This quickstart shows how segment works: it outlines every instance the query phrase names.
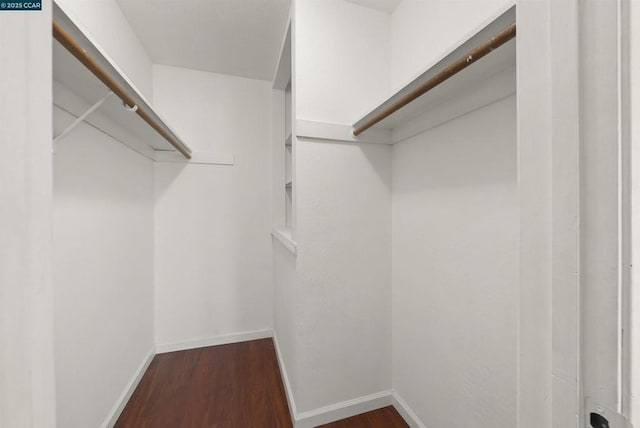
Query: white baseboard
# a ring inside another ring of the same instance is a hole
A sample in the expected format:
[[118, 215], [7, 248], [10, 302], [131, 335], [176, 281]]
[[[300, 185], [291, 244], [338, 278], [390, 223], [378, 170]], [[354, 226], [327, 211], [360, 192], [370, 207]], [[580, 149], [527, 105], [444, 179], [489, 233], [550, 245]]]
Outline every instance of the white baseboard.
[[276, 332], [273, 332], [274, 345], [283, 382], [286, 396], [293, 424], [295, 428], [312, 428], [324, 424], [332, 422], [391, 405], [393, 401], [392, 396], [392, 391], [384, 391], [366, 396], [334, 404], [307, 412], [298, 413], [292, 389], [282, 355]]
[[148, 355], [110, 413], [102, 427], [107, 428], [113, 427], [148, 367], [156, 353], [164, 353], [232, 343], [236, 343], [272, 337], [283, 382], [289, 408], [295, 428], [311, 428], [388, 406], [393, 405], [411, 428], [427, 428], [396, 391], [392, 390], [381, 392], [334, 404], [307, 412], [298, 413], [289, 379], [284, 362], [276, 333], [270, 329], [255, 331], [238, 333], [172, 344], [158, 345], [150, 350]]
[[297, 409], [294, 401], [293, 392], [284, 363], [284, 362], [275, 330], [273, 332], [273, 337], [274, 345], [276, 352], [277, 359], [279, 367], [285, 390], [285, 393], [291, 417], [293, 423], [295, 426], [295, 417], [297, 413]]
[[156, 345], [156, 352], [159, 354], [178, 351], [200, 348], [204, 347], [244, 342], [254, 340], [269, 338], [273, 337], [273, 330], [269, 329], [264, 329], [262, 330], [236, 333], [206, 338], [201, 338], [182, 342]]
[[295, 428], [311, 428], [367, 412], [379, 409], [388, 406], [392, 404], [392, 391], [383, 391], [374, 394], [338, 403], [311, 411], [300, 413], [296, 416]]
[[392, 391], [392, 403], [394, 407], [407, 423], [412, 428], [426, 428], [425, 425], [396, 391]]
[[127, 385], [114, 406], [108, 415], [105, 421], [102, 425], [102, 428], [111, 428], [114, 426], [139, 383], [150, 364], [156, 354], [155, 346], [151, 348], [146, 357], [138, 368], [130, 382]]

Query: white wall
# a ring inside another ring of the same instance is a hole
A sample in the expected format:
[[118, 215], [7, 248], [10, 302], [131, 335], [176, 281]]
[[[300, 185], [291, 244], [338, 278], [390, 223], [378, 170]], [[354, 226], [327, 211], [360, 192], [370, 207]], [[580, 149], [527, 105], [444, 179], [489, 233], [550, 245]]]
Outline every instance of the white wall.
[[[582, 427], [584, 399], [580, 392], [583, 372], [580, 361], [581, 313], [580, 290], [582, 277], [579, 272], [583, 262], [579, 253], [581, 221], [575, 221], [581, 216], [580, 173], [582, 166], [578, 163], [582, 150], [580, 120], [582, 113], [579, 104], [581, 96], [580, 79], [580, 14], [578, 1], [549, 2], [548, 19], [549, 44], [539, 44], [540, 34], [546, 30], [542, 25], [544, 2], [533, 1], [528, 5], [518, 4], [518, 129], [520, 224], [520, 258], [519, 407], [519, 423], [523, 426], [551, 425], [555, 427]], [[548, 115], [537, 115], [551, 102]], [[542, 136], [549, 132], [551, 144], [545, 144]], [[553, 400], [549, 402], [547, 389], [550, 384]], [[551, 374], [541, 375], [547, 367], [551, 363]], [[549, 217], [538, 215], [542, 211], [548, 213]]]
[[[298, 312], [297, 297], [297, 283], [296, 256], [288, 249], [274, 236], [272, 240], [273, 264], [273, 281], [274, 303], [273, 322], [274, 334], [281, 364], [287, 369], [282, 369], [282, 374], [286, 376], [285, 380], [291, 414], [295, 417], [297, 410], [291, 396], [297, 396], [297, 358], [296, 354], [298, 325], [296, 321]], [[293, 115], [292, 111], [287, 112], [285, 105], [286, 96], [283, 90], [273, 90], [272, 95], [272, 189], [272, 225], [274, 229], [280, 230], [286, 223], [285, 190], [286, 177], [287, 173], [285, 164], [287, 156], [285, 152], [284, 141], [286, 137], [288, 123]], [[291, 191], [295, 192], [297, 185]], [[293, 161], [291, 166], [293, 174]], [[296, 148], [292, 146], [291, 151]], [[288, 114], [289, 118], [284, 117]]]
[[[631, 392], [632, 396], [631, 411], [631, 422], [635, 425], [640, 425], [640, 294], [638, 285], [640, 280], [634, 273], [632, 291], [631, 326], [632, 336], [631, 365], [632, 379]], [[633, 266], [640, 266], [640, 226], [640, 123], [636, 120], [631, 123], [632, 155], [632, 208], [633, 218], [632, 223], [633, 235], [632, 242]], [[631, 76], [640, 76], [640, 2], [632, 0], [630, 17], [631, 29]], [[640, 80], [636, 77], [631, 80], [631, 117], [637, 117], [640, 112]]]
[[296, 21], [296, 58], [295, 62], [297, 85], [297, 118], [331, 123], [352, 124], [387, 96], [389, 87], [390, 23], [389, 14], [340, 0], [303, 0], [296, 3], [295, 15]]
[[510, 97], [393, 146], [393, 222], [393, 386], [427, 426], [459, 428], [516, 426], [517, 314], [517, 231], [515, 97]]
[[55, 426], [55, 396], [53, 350], [53, 304], [51, 274], [51, 186], [51, 81], [47, 76], [51, 76], [51, 4], [43, 1], [43, 11], [0, 12], [0, 62], [3, 78], [0, 82], [0, 149], [3, 154], [0, 160], [0, 307], [0, 427], [44, 428]]
[[[330, 405], [389, 390], [391, 386], [391, 281], [391, 192], [390, 147], [297, 139], [295, 143], [295, 184], [297, 219], [296, 231], [297, 257], [289, 253], [274, 239], [276, 307], [275, 326], [299, 419], [309, 417], [309, 412]], [[341, 0], [306, 0], [295, 3], [294, 50], [296, 118], [349, 124], [387, 95], [389, 80], [389, 15]]]
[[[621, 261], [625, 257], [619, 237], [619, 229], [624, 226], [624, 216], [621, 220], [619, 189], [624, 157], [625, 144], [621, 144], [620, 125], [621, 116], [619, 91], [620, 87], [618, 55], [621, 22], [618, 2], [583, 2], [579, 16], [580, 46], [580, 146], [579, 194], [580, 212], [580, 310], [582, 314], [580, 326], [580, 385], [582, 394], [591, 400], [586, 410], [591, 412], [595, 406], [616, 410], [621, 403], [620, 350], [620, 277], [625, 274]], [[603, 288], [602, 284], [617, 284]], [[553, 118], [557, 109], [553, 106]], [[604, 146], [602, 141], [611, 141]]]
[[[153, 292], [154, 234], [154, 178], [153, 163], [89, 126], [82, 125], [58, 144], [54, 160], [54, 261], [56, 358], [58, 426], [71, 427], [99, 426], [109, 419], [124, 392], [154, 348], [154, 297]], [[152, 100], [152, 62], [114, 0], [59, 0], [58, 4], [98, 43], [147, 99]], [[56, 107], [54, 124], [58, 129], [72, 119]]]
[[[297, 258], [274, 237], [273, 242], [273, 265], [274, 309], [273, 326], [282, 364], [285, 368], [281, 374], [286, 377], [285, 381], [289, 384], [284, 386], [289, 389], [287, 392], [289, 400], [294, 399], [298, 396], [298, 359], [297, 350], [299, 345], [298, 338], [299, 325], [298, 321], [300, 311], [298, 294], [298, 279], [296, 266]], [[290, 408], [291, 416], [296, 416], [297, 408]], [[290, 406], [294, 406], [296, 402], [290, 402]]]
[[[69, 428], [99, 427], [104, 422], [140, 366], [153, 350], [153, 241], [153, 163], [90, 126], [83, 124], [56, 144], [54, 159], [54, 270], [55, 332], [58, 426]], [[60, 130], [74, 118], [55, 107], [55, 129]]]
[[166, 345], [210, 339], [223, 335], [272, 327], [273, 303], [271, 239], [271, 161], [270, 125], [271, 85], [267, 82], [165, 66], [154, 66], [154, 89], [156, 107], [195, 152], [233, 152], [236, 161], [234, 166], [155, 163], [156, 215], [155, 222], [156, 250], [155, 256], [156, 272], [156, 344]]
[[149, 101], [153, 101], [152, 61], [115, 0], [56, 0], [56, 2], [84, 31], [88, 32], [97, 44], [103, 48], [109, 56]]
[[512, 0], [402, 0], [393, 13], [391, 19], [391, 68], [390, 72], [391, 90], [396, 91], [427, 69], [478, 28], [510, 5]]
[[301, 412], [387, 390], [391, 388], [391, 308], [389, 303], [391, 296], [391, 182], [390, 146], [380, 145], [361, 145], [298, 140], [297, 152], [298, 218], [297, 296], [299, 308], [296, 324], [298, 328], [298, 394], [295, 402]]

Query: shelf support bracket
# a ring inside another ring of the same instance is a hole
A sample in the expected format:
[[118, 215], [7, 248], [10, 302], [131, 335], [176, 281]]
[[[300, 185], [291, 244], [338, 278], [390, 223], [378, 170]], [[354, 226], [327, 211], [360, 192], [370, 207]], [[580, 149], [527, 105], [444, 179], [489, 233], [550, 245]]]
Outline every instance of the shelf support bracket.
[[92, 113], [104, 104], [104, 103], [113, 93], [113, 91], [109, 91], [103, 98], [98, 101], [69, 125], [69, 126], [53, 139], [54, 144], [67, 135], [76, 127], [82, 122]]

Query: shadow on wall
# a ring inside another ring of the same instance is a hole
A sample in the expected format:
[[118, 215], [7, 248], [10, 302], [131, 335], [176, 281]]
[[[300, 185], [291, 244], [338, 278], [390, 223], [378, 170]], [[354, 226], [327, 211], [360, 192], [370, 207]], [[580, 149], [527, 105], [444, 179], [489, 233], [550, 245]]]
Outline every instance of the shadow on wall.
[[157, 343], [171, 344], [210, 339], [220, 336], [272, 327], [271, 186], [270, 118], [268, 114], [271, 97], [271, 86], [268, 82], [166, 66], [154, 66], [154, 93], [156, 106], [194, 151], [209, 153], [233, 153], [235, 165], [212, 165], [156, 163], [156, 303]]
[[262, 141], [256, 138], [237, 141], [234, 165], [211, 165], [155, 163], [156, 196], [156, 311], [158, 343], [167, 344], [212, 338], [218, 336], [272, 327], [272, 259], [271, 254], [270, 165], [262, 160], [270, 158], [269, 145], [243, 147], [245, 142]]
[[[402, 168], [422, 171], [410, 180], [404, 180], [399, 184], [394, 183], [394, 192], [399, 192], [474, 186], [504, 182], [513, 182], [517, 174], [517, 146], [515, 138], [511, 141], [496, 138], [492, 128], [503, 126], [512, 126], [507, 118], [497, 117], [492, 110], [506, 103], [512, 104], [515, 118], [515, 97], [510, 97], [455, 119], [456, 124], [464, 120], [465, 126], [459, 126], [451, 122], [446, 122], [426, 132], [394, 145], [394, 161], [397, 150], [413, 150], [412, 156], [403, 160]], [[456, 126], [456, 132], [450, 132], [451, 126]], [[394, 168], [398, 167], [394, 162]]]
[[[81, 124], [56, 144], [53, 160], [53, 232], [54, 258], [53, 263], [57, 408], [58, 426], [75, 427], [100, 426], [137, 369], [153, 346], [153, 162], [87, 124]], [[54, 107], [54, 122], [57, 128], [73, 119]]]
[[296, 404], [300, 412], [310, 411], [321, 407], [387, 390], [391, 387], [391, 305], [391, 166], [390, 147], [386, 145], [358, 144], [300, 139], [297, 146], [297, 197], [298, 283], [296, 289], [298, 310], [296, 324], [299, 333], [296, 345], [298, 386]]
[[[389, 175], [389, 164], [385, 161], [381, 161], [380, 151], [388, 151], [390, 156], [392, 146], [383, 144], [360, 143], [354, 142], [331, 141], [317, 140], [310, 138], [298, 138], [297, 142], [316, 144], [320, 144], [333, 146], [340, 150], [356, 150], [361, 153], [370, 162], [368, 162], [371, 167], [376, 173], [381, 182], [386, 188], [390, 190], [391, 181]], [[328, 163], [326, 168], [330, 169], [331, 165]]]
[[395, 145], [393, 151], [393, 347], [394, 387], [427, 426], [516, 426], [518, 269], [517, 172], [515, 97], [511, 97]]
[[[178, 179], [185, 169], [189, 166], [188, 162], [157, 162], [157, 166], [162, 166], [162, 180], [155, 180], [155, 196], [156, 200], [161, 199], [164, 195]], [[202, 167], [207, 167], [203, 165]]]

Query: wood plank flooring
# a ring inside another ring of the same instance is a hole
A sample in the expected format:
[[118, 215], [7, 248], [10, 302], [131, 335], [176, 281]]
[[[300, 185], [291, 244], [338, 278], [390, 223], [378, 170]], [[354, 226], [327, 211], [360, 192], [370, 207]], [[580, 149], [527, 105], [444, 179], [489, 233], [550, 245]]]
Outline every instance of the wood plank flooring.
[[324, 425], [317, 428], [408, 428], [409, 426], [393, 406], [389, 406], [384, 408], [373, 411], [352, 417]]
[[254, 341], [162, 354], [155, 357], [115, 426], [121, 428], [224, 428], [261, 427], [288, 428], [292, 426], [272, 339], [264, 339]]
[[[115, 428], [291, 428], [292, 425], [272, 339], [263, 339], [254, 341], [162, 354], [154, 358], [116, 424]], [[392, 428], [408, 426], [391, 406], [386, 408], [322, 426], [333, 428]]]

